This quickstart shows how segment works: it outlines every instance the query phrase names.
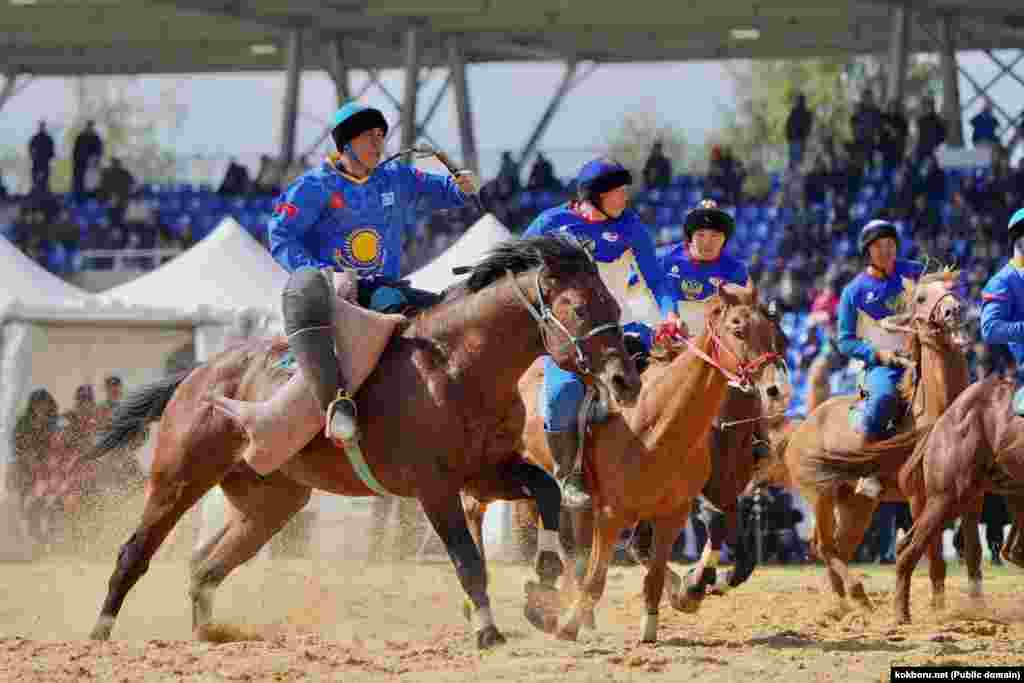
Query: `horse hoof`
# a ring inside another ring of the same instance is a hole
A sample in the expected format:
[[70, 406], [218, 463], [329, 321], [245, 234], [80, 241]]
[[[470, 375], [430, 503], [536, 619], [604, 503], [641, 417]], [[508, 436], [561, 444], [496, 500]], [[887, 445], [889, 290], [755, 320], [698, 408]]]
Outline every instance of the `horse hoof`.
[[498, 630], [496, 626], [490, 625], [477, 632], [477, 644], [478, 650], [487, 650], [506, 643], [506, 639]]
[[578, 638], [578, 627], [564, 627], [556, 631], [557, 639], [565, 641], [575, 642]]
[[89, 636], [91, 640], [106, 641], [110, 639], [114, 622], [112, 618], [102, 617], [96, 623]]
[[849, 594], [852, 599], [863, 609], [869, 612], [874, 612], [874, 606], [866, 592], [862, 584], [858, 583], [850, 589]]
[[535, 571], [543, 584], [549, 586], [554, 586], [559, 577], [563, 576], [564, 570], [564, 565], [557, 552], [547, 551], [538, 552], [534, 565]]
[[687, 591], [682, 591], [670, 599], [670, 604], [676, 610], [688, 614], [694, 614], [699, 611], [703, 598], [702, 593], [699, 597]]
[[526, 602], [523, 613], [528, 622], [537, 629], [547, 633], [553, 633], [557, 627], [558, 615], [560, 611], [560, 598], [556, 588], [528, 580], [523, 587], [526, 594]]

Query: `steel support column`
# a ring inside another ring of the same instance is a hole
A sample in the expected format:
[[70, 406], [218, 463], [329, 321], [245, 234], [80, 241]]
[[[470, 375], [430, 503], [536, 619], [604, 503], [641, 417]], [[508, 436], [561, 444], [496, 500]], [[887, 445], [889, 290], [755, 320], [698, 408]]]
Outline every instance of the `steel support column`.
[[463, 167], [472, 170], [479, 175], [479, 163], [467, 74], [466, 64], [461, 49], [459, 36], [453, 35], [448, 38], [448, 52], [450, 73], [453, 78], [457, 121], [460, 139], [461, 154]]
[[945, 120], [947, 129], [946, 143], [951, 147], [964, 147], [963, 130], [958, 82], [959, 74], [956, 53], [955, 30], [955, 18], [951, 13], [945, 12], [938, 16], [939, 30], [940, 66], [943, 83], [942, 115]]
[[333, 36], [328, 39], [324, 46], [327, 71], [335, 86], [339, 106], [351, 99], [351, 92], [349, 84], [349, 73], [344, 57], [344, 50], [341, 36]]
[[401, 144], [404, 149], [415, 144], [417, 137], [417, 103], [419, 88], [419, 81], [421, 29], [417, 26], [410, 26], [405, 33], [405, 72], [403, 96], [401, 128]]
[[907, 4], [895, 5], [892, 9], [892, 28], [889, 51], [889, 64], [887, 102], [899, 101], [902, 105], [904, 99], [908, 57], [908, 50], [911, 8]]
[[21, 74], [15, 70], [9, 70], [3, 77], [2, 86], [0, 86], [0, 112], [7, 102], [27, 87], [32, 80], [31, 76], [20, 78]]
[[285, 94], [282, 121], [281, 148], [278, 161], [286, 168], [290, 165], [294, 157], [296, 133], [296, 125], [301, 82], [302, 66], [303, 35], [301, 29], [297, 27], [288, 31], [285, 55], [286, 63], [286, 75]]
[[562, 80], [536, 126], [533, 132], [521, 151], [516, 165], [521, 169], [533, 154], [539, 141], [545, 132], [551, 121], [574, 84], [574, 79], [578, 65], [577, 60], [573, 59], [566, 62], [566, 69]]

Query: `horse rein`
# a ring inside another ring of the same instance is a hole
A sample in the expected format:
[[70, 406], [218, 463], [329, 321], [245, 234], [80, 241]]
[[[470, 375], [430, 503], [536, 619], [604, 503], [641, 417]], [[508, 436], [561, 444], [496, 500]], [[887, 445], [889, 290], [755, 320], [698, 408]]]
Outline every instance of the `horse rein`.
[[[539, 325], [543, 345], [548, 354], [553, 356], [561, 353], [569, 347], [574, 347], [576, 355], [575, 359], [580, 375], [591, 375], [592, 371], [585, 352], [582, 347], [582, 343], [601, 333], [612, 331], [616, 331], [621, 335], [621, 326], [618, 322], [601, 324], [594, 327], [586, 333], [580, 336], [574, 336], [562, 322], [554, 315], [552, 310], [546, 302], [541, 284], [541, 272], [544, 268], [539, 268], [535, 276], [535, 287], [538, 303], [536, 307], [531, 303], [527, 295], [522, 290], [514, 273], [506, 271], [512, 283], [514, 293]], [[552, 326], [566, 336], [568, 340], [553, 352], [549, 344], [547, 330]]]
[[[737, 362], [737, 372], [733, 373], [725, 368], [720, 362], [702, 350], [688, 337], [681, 337], [682, 342], [697, 356], [720, 371], [728, 379], [728, 384], [746, 393], [754, 393], [754, 384], [751, 376], [766, 365], [779, 360], [782, 356], [774, 351], [765, 353], [750, 361], [744, 362], [734, 350], [729, 347], [717, 332], [709, 316], [706, 325], [706, 329], [711, 338], [712, 346], [712, 354], [719, 355], [722, 350], [728, 353]], [[723, 318], [728, 309], [727, 305], [718, 316]], [[715, 354], [716, 349], [719, 353]]]

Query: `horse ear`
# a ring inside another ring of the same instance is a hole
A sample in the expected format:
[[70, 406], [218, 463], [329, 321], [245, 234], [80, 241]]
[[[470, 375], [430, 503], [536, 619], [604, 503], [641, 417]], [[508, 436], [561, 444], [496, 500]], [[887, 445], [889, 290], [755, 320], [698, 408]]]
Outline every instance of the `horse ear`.
[[718, 289], [718, 293], [725, 303], [731, 305], [752, 304], [756, 299], [756, 289], [752, 284], [750, 288], [730, 283], [722, 283]]

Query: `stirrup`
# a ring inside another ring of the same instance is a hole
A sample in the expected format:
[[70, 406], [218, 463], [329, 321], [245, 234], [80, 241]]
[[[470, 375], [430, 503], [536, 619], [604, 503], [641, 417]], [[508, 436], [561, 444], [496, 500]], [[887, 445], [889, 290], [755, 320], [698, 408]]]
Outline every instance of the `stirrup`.
[[358, 431], [357, 410], [355, 402], [344, 389], [340, 389], [336, 397], [327, 408], [325, 424], [325, 436], [335, 441], [351, 441], [358, 440]]
[[562, 496], [562, 506], [567, 509], [576, 510], [589, 509], [592, 505], [592, 501], [591, 497], [584, 487], [584, 483], [582, 473], [577, 470], [572, 472], [563, 479], [558, 481]]
[[873, 476], [859, 478], [855, 489], [855, 493], [874, 499], [878, 499], [882, 492], [883, 486], [879, 479]]

